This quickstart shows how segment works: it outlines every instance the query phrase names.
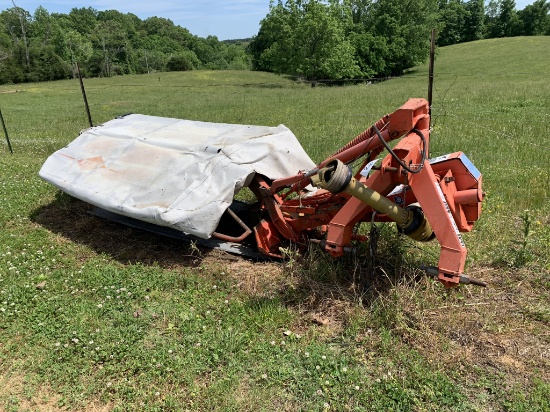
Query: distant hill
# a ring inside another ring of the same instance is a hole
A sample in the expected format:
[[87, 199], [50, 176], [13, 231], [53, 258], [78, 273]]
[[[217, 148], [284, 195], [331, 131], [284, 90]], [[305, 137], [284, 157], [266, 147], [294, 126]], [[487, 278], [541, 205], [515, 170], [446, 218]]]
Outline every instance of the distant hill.
[[50, 13], [41, 6], [31, 13], [21, 8], [13, 7], [0, 12], [0, 84], [56, 80], [69, 78], [75, 75], [74, 63], [78, 61], [81, 71], [88, 77], [110, 77], [116, 75], [200, 69], [215, 70], [246, 70], [251, 68], [250, 58], [245, 49], [249, 39], [220, 42], [214, 35], [203, 38], [192, 34], [185, 28], [174, 24], [171, 20], [160, 17], [151, 17], [144, 20], [130, 13], [125, 14], [115, 10], [99, 11], [92, 8], [73, 8], [68, 14]]
[[[530, 73], [547, 73], [550, 78], [550, 36], [521, 36], [517, 37], [481, 40], [438, 48], [436, 59], [436, 73], [442, 74], [446, 73], [462, 75], [496, 75]], [[427, 64], [418, 67], [427, 71]], [[522, 80], [520, 75], [517, 80]]]
[[247, 44], [251, 42], [252, 40], [252, 38], [247, 38], [243, 39], [230, 39], [221, 41], [224, 43], [231, 44]]

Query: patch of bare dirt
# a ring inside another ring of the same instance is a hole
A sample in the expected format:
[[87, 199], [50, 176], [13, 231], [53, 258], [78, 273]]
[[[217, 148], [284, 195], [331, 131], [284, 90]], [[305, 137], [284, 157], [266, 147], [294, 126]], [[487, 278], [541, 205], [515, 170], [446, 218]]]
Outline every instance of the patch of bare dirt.
[[[26, 382], [22, 376], [15, 374], [2, 374], [0, 377], [0, 412], [16, 410], [21, 412], [25, 411], [40, 412], [51, 412], [70, 411], [66, 407], [60, 406], [62, 398], [60, 394], [54, 392], [51, 388], [44, 386], [36, 388]], [[78, 408], [78, 410], [88, 412], [106, 412], [113, 410], [113, 405], [105, 405], [98, 402], [90, 402], [83, 408]]]
[[[398, 294], [399, 304], [403, 308], [404, 322], [398, 326], [405, 341], [418, 350], [428, 359], [443, 366], [454, 366], [475, 376], [477, 367], [489, 372], [505, 374], [508, 384], [527, 385], [535, 376], [550, 383], [550, 324], [544, 316], [550, 310], [550, 305], [547, 299], [548, 293], [532, 283], [533, 276], [526, 270], [503, 272], [499, 269], [483, 268], [483, 279], [489, 282], [489, 287], [485, 289], [466, 287], [456, 290], [428, 293], [423, 297], [417, 295]], [[535, 308], [534, 313], [529, 311], [530, 306]]]

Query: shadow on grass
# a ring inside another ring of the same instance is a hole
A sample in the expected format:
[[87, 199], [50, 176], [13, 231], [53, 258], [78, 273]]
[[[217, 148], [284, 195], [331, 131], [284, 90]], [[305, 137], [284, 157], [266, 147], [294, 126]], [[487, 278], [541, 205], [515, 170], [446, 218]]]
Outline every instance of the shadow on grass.
[[36, 209], [31, 216], [31, 220], [51, 231], [75, 243], [87, 246], [97, 253], [108, 255], [120, 263], [125, 264], [133, 264], [156, 265], [164, 268], [185, 267], [196, 267], [210, 253], [210, 249], [204, 248], [188, 243], [130, 227], [97, 217], [92, 214], [94, 206], [69, 196], [59, 191], [54, 202]]
[[[339, 323], [346, 322], [347, 313], [346, 308], [361, 307], [373, 310], [393, 299], [395, 290], [400, 287], [412, 288], [424, 279], [424, 273], [417, 269], [426, 255], [418, 249], [411, 255], [410, 242], [405, 242], [402, 236], [397, 233], [392, 225], [378, 226], [381, 230], [376, 246], [371, 251], [369, 242], [358, 245], [356, 252], [334, 259], [313, 244], [303, 253], [291, 251], [284, 264], [284, 270], [288, 276], [297, 279], [297, 284], [284, 292], [282, 298], [287, 305], [300, 307], [303, 311], [322, 314], [327, 319], [318, 319], [322, 322], [327, 320]], [[384, 310], [380, 313], [385, 318], [381, 320], [387, 327], [393, 322]]]
[[406, 251], [403, 245], [403, 240], [392, 227], [383, 227], [374, 260], [367, 246], [359, 246], [357, 253], [349, 254], [334, 260], [315, 245], [311, 245], [305, 250], [300, 251], [292, 245], [286, 248], [284, 260], [265, 264], [259, 263], [255, 260], [210, 249], [99, 218], [91, 214], [95, 207], [58, 191], [55, 201], [35, 210], [31, 217], [32, 221], [73, 242], [90, 248], [97, 253], [109, 256], [121, 264], [153, 265], [168, 269], [199, 267], [208, 264], [233, 266], [234, 275], [242, 291], [250, 296], [252, 302], [258, 299], [262, 300], [268, 297], [281, 302], [288, 307], [298, 307], [302, 312], [314, 314], [345, 323], [346, 311], [344, 307], [370, 307], [382, 297], [387, 297], [396, 286], [405, 283], [415, 284], [423, 277], [413, 267], [419, 263], [405, 257]]

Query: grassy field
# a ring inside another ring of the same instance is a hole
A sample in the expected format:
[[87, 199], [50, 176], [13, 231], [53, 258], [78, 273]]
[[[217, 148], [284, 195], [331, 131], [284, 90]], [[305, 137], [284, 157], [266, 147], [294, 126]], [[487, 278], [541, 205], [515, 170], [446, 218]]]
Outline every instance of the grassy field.
[[[74, 139], [88, 125], [77, 81], [0, 86], [0, 104], [12, 142], [14, 156], [0, 140], [0, 411], [106, 410], [183, 411], [337, 410], [376, 411], [550, 411], [550, 157], [548, 153], [550, 130], [550, 36], [479, 41], [437, 50], [431, 156], [463, 150], [482, 172], [486, 194], [483, 217], [465, 240], [470, 251], [467, 273], [490, 284], [488, 288], [462, 287], [448, 291], [418, 274], [418, 264], [437, 262], [437, 245], [421, 247], [396, 235], [390, 226], [383, 227], [375, 266], [361, 255], [333, 262], [315, 249], [302, 255], [293, 252], [285, 263], [257, 263], [126, 228], [89, 216], [87, 204], [68, 198], [36, 176], [48, 155]], [[95, 124], [129, 112], [216, 122], [289, 126], [313, 159], [319, 161], [409, 98], [426, 96], [427, 66], [420, 66], [402, 78], [372, 85], [362, 84], [337, 87], [314, 87], [266, 73], [197, 71], [85, 80]]]

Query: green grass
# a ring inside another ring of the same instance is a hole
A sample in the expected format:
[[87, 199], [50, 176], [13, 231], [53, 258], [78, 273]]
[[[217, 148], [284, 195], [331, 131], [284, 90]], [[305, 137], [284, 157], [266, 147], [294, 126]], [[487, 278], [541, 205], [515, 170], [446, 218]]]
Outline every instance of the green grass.
[[[353, 288], [355, 277], [367, 276], [364, 256], [332, 263], [316, 250], [305, 256], [294, 255], [283, 267], [243, 262], [88, 217], [84, 206], [65, 197], [36, 175], [45, 158], [71, 141], [88, 125], [77, 81], [0, 86], [0, 105], [13, 144], [13, 157], [0, 141], [0, 410], [172, 410], [355, 410], [359, 411], [460, 410], [548, 410], [550, 396], [548, 346], [550, 267], [550, 161], [546, 154], [550, 131], [549, 37], [484, 40], [438, 50], [436, 66], [431, 156], [463, 150], [482, 172], [486, 197], [483, 216], [467, 239], [470, 273], [491, 282], [490, 289], [460, 288], [447, 293], [428, 280], [416, 280], [414, 267], [437, 256], [437, 248], [404, 242], [387, 227], [382, 227], [378, 275], [364, 295]], [[203, 72], [169, 73], [85, 80], [94, 123], [98, 124], [129, 112], [216, 122], [289, 126], [313, 159], [319, 161], [407, 99], [427, 95], [427, 66], [420, 66], [402, 78], [378, 84], [315, 88], [270, 74], [245, 72]], [[317, 326], [311, 318], [330, 318], [329, 326]]]

